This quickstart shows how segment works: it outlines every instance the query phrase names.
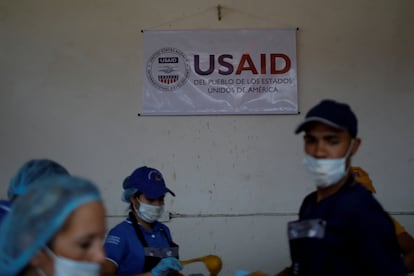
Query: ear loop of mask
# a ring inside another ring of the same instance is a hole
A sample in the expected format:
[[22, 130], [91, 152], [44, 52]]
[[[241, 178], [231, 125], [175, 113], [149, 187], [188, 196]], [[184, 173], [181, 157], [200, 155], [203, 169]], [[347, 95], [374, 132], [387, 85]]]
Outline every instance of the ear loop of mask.
[[43, 270], [38, 267], [35, 268], [36, 271], [39, 276], [48, 276], [46, 274]]
[[[51, 250], [46, 246], [44, 249], [46, 255], [53, 260], [54, 259], [53, 256], [54, 255], [52, 251], [51, 253]], [[35, 267], [35, 269], [38, 275], [41, 276], [47, 276], [47, 275], [41, 268], [37, 267]]]
[[[345, 159], [345, 163], [346, 161], [351, 154], [355, 141], [355, 140], [353, 137], [350, 143], [349, 147], [344, 157]], [[351, 167], [351, 164], [349, 163], [346, 169], [346, 174], [350, 171]]]

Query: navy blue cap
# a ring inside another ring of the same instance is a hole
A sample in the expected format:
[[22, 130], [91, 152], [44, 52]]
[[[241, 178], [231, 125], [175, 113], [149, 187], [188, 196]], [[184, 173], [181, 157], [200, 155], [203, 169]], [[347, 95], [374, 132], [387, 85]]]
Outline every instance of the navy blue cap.
[[340, 103], [333, 100], [322, 100], [319, 104], [310, 109], [306, 115], [305, 119], [299, 125], [295, 131], [295, 135], [302, 131], [306, 131], [307, 126], [312, 122], [320, 122], [339, 129], [347, 130], [354, 139], [357, 135], [358, 125], [357, 118], [354, 113], [351, 109], [349, 105], [344, 103]]
[[151, 199], [155, 199], [168, 193], [174, 196], [176, 195], [170, 190], [166, 187], [165, 182], [161, 173], [161, 172], [156, 169], [144, 166], [136, 169], [128, 178], [124, 180], [123, 185], [124, 190], [135, 189], [142, 193], [147, 197]]

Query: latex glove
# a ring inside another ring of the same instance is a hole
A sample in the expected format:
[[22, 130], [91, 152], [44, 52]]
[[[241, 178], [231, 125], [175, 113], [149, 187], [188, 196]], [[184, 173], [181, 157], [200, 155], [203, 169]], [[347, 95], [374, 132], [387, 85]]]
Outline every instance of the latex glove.
[[236, 276], [246, 276], [250, 274], [252, 272], [244, 270], [240, 270], [236, 272], [235, 275]]
[[172, 270], [179, 271], [183, 269], [183, 266], [179, 260], [175, 258], [171, 257], [166, 257], [168, 258], [163, 258], [151, 271], [153, 276], [167, 276], [169, 271]]
[[235, 276], [269, 276], [269, 275], [260, 271], [251, 272], [244, 270], [240, 270], [236, 272]]

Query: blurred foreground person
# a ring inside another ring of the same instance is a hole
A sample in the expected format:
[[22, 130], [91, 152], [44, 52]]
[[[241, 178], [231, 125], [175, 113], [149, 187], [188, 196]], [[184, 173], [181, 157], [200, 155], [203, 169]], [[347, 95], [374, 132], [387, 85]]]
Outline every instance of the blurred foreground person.
[[8, 191], [8, 199], [13, 202], [17, 197], [25, 193], [26, 189], [33, 183], [41, 178], [59, 175], [69, 175], [68, 170], [58, 163], [52, 160], [46, 159], [31, 159], [23, 164], [19, 169], [14, 177], [10, 181]]
[[29, 186], [34, 182], [39, 179], [43, 177], [47, 177], [57, 175], [69, 175], [69, 172], [62, 166], [56, 162], [52, 160], [46, 159], [32, 159], [23, 164], [19, 169], [14, 177], [10, 181], [8, 191], [8, 200], [0, 200], [0, 225], [5, 215], [9, 212], [11, 204], [18, 196], [22, 195]]
[[40, 179], [28, 188], [13, 204], [8, 215], [4, 219], [0, 227], [0, 276], [28, 276], [32, 275], [47, 276], [95, 276], [100, 275], [101, 265], [105, 259], [102, 242], [106, 230], [105, 217], [105, 211], [99, 191], [93, 183], [80, 178], [68, 176], [55, 176]]

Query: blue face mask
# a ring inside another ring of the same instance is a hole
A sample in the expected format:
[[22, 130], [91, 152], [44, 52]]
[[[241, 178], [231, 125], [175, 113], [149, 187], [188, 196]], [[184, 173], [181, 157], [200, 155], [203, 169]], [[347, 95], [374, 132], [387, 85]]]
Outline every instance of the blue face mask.
[[306, 155], [303, 162], [308, 171], [311, 175], [314, 183], [317, 188], [325, 188], [337, 183], [346, 175], [347, 170], [346, 165], [346, 161], [350, 154], [354, 144], [354, 140], [352, 140], [348, 149], [344, 157], [335, 159], [318, 159], [313, 157], [309, 155]]
[[100, 274], [101, 267], [99, 263], [87, 262], [82, 262], [73, 260], [60, 256], [55, 255], [47, 246], [44, 251], [54, 260], [54, 276], [99, 276]]

